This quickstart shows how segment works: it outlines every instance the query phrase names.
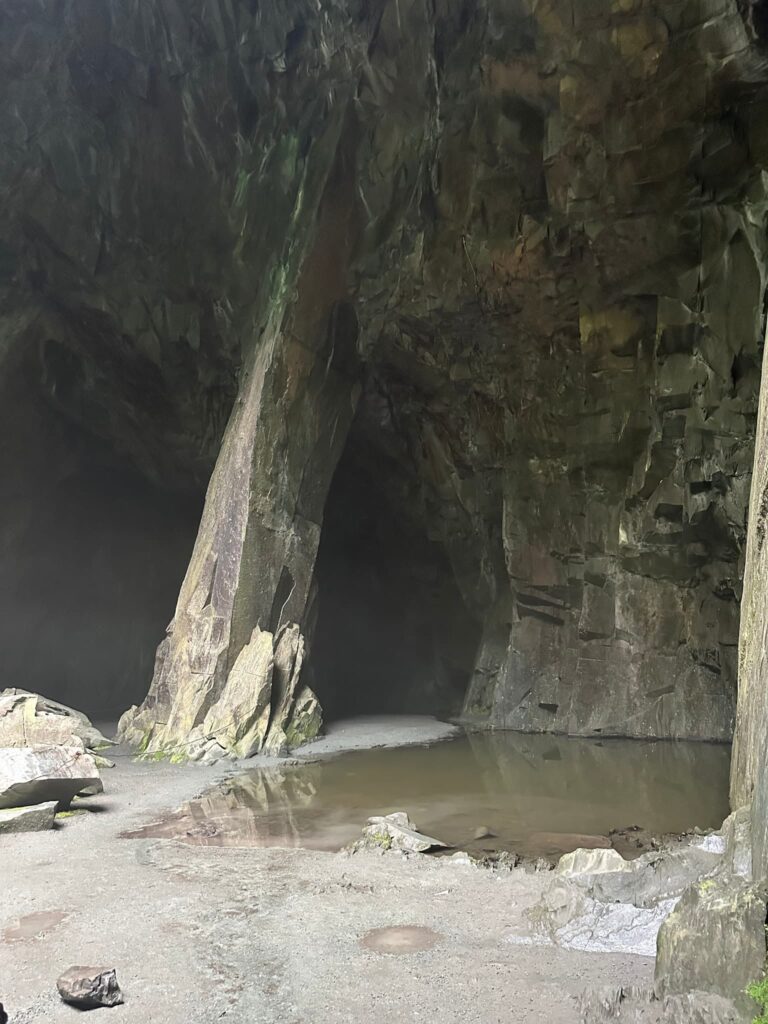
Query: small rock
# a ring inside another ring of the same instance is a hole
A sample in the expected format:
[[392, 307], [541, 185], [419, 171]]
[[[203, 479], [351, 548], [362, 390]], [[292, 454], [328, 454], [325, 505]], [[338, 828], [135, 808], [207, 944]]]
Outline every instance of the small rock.
[[57, 801], [48, 801], [38, 804], [21, 807], [0, 809], [0, 835], [5, 834], [42, 831], [53, 828], [57, 804]]
[[394, 812], [385, 816], [375, 816], [368, 819], [368, 824], [363, 830], [363, 838], [355, 844], [354, 849], [395, 850], [411, 853], [422, 853], [439, 848], [448, 848], [448, 844], [419, 832], [410, 820], [405, 812]]
[[474, 830], [473, 839], [476, 840], [481, 840], [487, 838], [496, 838], [498, 835], [486, 826], [480, 826]]
[[113, 968], [103, 968], [80, 966], [72, 966], [57, 979], [57, 989], [63, 1001], [82, 1008], [110, 1007], [123, 1003], [123, 997]]

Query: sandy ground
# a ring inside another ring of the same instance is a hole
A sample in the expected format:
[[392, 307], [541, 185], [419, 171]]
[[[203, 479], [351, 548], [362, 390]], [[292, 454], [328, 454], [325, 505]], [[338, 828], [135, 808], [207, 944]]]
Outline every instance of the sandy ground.
[[[636, 956], [572, 952], [553, 947], [512, 944], [508, 936], [526, 930], [524, 910], [535, 902], [546, 877], [517, 870], [503, 875], [445, 860], [366, 854], [352, 856], [296, 850], [193, 847], [171, 841], [120, 839], [119, 832], [149, 822], [224, 776], [224, 768], [137, 763], [118, 750], [116, 768], [104, 771], [106, 794], [88, 801], [93, 811], [64, 820], [54, 832], [0, 837], [0, 996], [13, 1024], [75, 1022], [81, 1012], [61, 1003], [55, 990], [55, 978], [73, 963], [115, 966], [127, 1002], [121, 1007], [92, 1011], [115, 1024], [213, 1024], [353, 1024], [374, 1021], [480, 1024], [577, 1024], [574, 996], [588, 986], [649, 983], [654, 961]], [[399, 926], [427, 927], [437, 933], [433, 948], [398, 954], [377, 951], [363, 943], [370, 930]]]

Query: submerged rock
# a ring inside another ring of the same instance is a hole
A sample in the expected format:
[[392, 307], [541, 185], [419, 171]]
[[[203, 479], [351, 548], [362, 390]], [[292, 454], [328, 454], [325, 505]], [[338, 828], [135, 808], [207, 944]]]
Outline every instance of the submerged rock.
[[53, 800], [33, 805], [0, 809], [0, 835], [5, 834], [51, 830], [54, 825], [57, 802]]
[[395, 850], [410, 853], [423, 853], [438, 849], [449, 849], [449, 845], [436, 838], [421, 834], [405, 812], [394, 812], [385, 816], [374, 816], [368, 819], [368, 824], [363, 830], [363, 838], [353, 845], [354, 852], [367, 849], [380, 851]]
[[74, 796], [86, 792], [90, 794], [103, 791], [103, 787], [96, 764], [91, 756], [78, 747], [57, 746], [36, 748], [0, 748], [0, 809], [33, 805], [48, 801], [54, 801], [67, 807]]
[[79, 966], [72, 966], [57, 979], [57, 989], [62, 999], [69, 1004], [83, 1008], [111, 1007], [123, 1003], [124, 999], [113, 968], [103, 968]]
[[41, 745], [81, 746], [91, 752], [114, 745], [114, 741], [105, 737], [95, 728], [86, 715], [67, 706], [40, 695], [16, 688], [0, 690], [0, 747], [27, 747]]

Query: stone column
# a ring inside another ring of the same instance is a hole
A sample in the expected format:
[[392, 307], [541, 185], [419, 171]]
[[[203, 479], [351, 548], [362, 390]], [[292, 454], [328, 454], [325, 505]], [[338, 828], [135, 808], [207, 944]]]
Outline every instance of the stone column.
[[357, 322], [353, 307], [345, 300], [347, 267], [355, 233], [355, 206], [346, 176], [351, 165], [342, 137], [316, 222], [311, 207], [301, 214], [303, 223], [317, 224], [295, 276], [283, 272], [262, 333], [247, 367], [208, 489], [198, 536], [172, 621], [158, 650], [152, 685], [144, 703], [127, 711], [120, 723], [120, 736], [144, 753], [181, 759], [227, 755], [246, 757], [264, 748], [281, 749], [312, 738], [320, 728], [321, 712], [313, 692], [300, 681], [306, 643], [302, 631], [319, 539], [325, 498], [350, 425], [358, 395]]

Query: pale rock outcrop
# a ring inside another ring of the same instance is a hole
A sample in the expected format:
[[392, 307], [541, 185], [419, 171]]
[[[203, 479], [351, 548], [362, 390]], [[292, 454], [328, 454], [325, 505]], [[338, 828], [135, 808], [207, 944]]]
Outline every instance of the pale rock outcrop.
[[380, 852], [392, 850], [407, 853], [424, 853], [449, 848], [445, 842], [420, 832], [405, 812], [393, 812], [387, 815], [370, 817], [367, 824], [364, 828], [362, 838], [352, 845], [352, 851], [369, 850]]
[[18, 747], [0, 748], [0, 809], [39, 804], [48, 801], [55, 801], [62, 806], [67, 807], [74, 796], [83, 793], [98, 793], [104, 789], [94, 759], [79, 746], [58, 746], [30, 748]]
[[24, 747], [42, 745], [82, 746], [91, 753], [112, 746], [113, 742], [102, 735], [86, 715], [50, 699], [20, 689], [10, 688], [0, 692], [0, 747]]

